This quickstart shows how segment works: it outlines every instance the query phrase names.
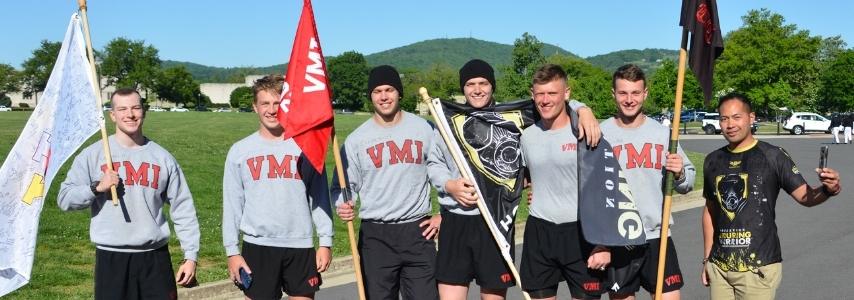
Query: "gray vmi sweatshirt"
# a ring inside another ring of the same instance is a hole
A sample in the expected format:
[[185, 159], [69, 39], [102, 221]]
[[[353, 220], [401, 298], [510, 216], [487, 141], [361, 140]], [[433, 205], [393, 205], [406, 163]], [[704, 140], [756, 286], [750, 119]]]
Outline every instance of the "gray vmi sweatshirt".
[[91, 208], [90, 239], [100, 249], [118, 252], [141, 252], [154, 250], [166, 244], [170, 237], [170, 230], [163, 209], [164, 204], [170, 204], [169, 213], [186, 259], [198, 261], [200, 231], [192, 196], [180, 167], [172, 155], [162, 147], [146, 138], [146, 144], [136, 148], [124, 148], [116, 141], [115, 136], [110, 136], [109, 141], [114, 170], [118, 172], [121, 182], [117, 188], [120, 206], [113, 206], [110, 191], [96, 197], [89, 186], [92, 182], [101, 180], [106, 169], [105, 157], [102, 144], [98, 142], [85, 148], [75, 159], [65, 181], [61, 185], [57, 202], [60, 208], [65, 211]]
[[[607, 119], [600, 124], [604, 137], [613, 147], [637, 205], [645, 228], [645, 233], [648, 240], [660, 238], [661, 222], [663, 210], [664, 184], [666, 154], [669, 146], [670, 128], [661, 124], [650, 118], [641, 115], [646, 119], [641, 126], [634, 128], [624, 128], [617, 126], [614, 118]], [[674, 180], [674, 190], [679, 193], [684, 194], [692, 190], [695, 180], [696, 171], [694, 166], [680, 146], [678, 146], [678, 154], [682, 156], [684, 169], [684, 178]], [[673, 224], [672, 216], [669, 223]]]
[[316, 230], [320, 246], [332, 247], [333, 229], [329, 196], [325, 171], [319, 174], [303, 155], [302, 151], [292, 139], [271, 141], [265, 140], [257, 132], [235, 143], [230, 149], [226, 159], [223, 180], [223, 221], [222, 226], [223, 242], [228, 256], [239, 254], [239, 234], [243, 232], [243, 241], [259, 245], [288, 248], [314, 248], [313, 237]]
[[[465, 207], [460, 204], [450, 195], [443, 191], [439, 191], [438, 196], [438, 203], [442, 206], [442, 210], [457, 214], [466, 215], [479, 215], [480, 212], [477, 206]], [[461, 177], [461, 174], [454, 161], [446, 145], [441, 140], [443, 150], [445, 154], [445, 159], [451, 175], [452, 179], [456, 179]], [[582, 107], [587, 107], [585, 104], [576, 100], [569, 100], [569, 107], [576, 111]], [[485, 199], [485, 201], [496, 201], [493, 199]], [[461, 160], [465, 158], [461, 156]]]
[[532, 187], [535, 197], [529, 209], [531, 216], [557, 224], [573, 222], [578, 221], [578, 205], [577, 146], [578, 140], [573, 133], [570, 125], [556, 130], [544, 130], [541, 120], [534, 125], [527, 128], [522, 134], [521, 143], [525, 161], [530, 174]]
[[433, 124], [413, 114], [404, 112], [402, 121], [394, 126], [386, 127], [378, 125], [370, 118], [350, 134], [341, 149], [342, 164], [345, 170], [349, 197], [342, 193], [338, 181], [337, 169], [333, 174], [331, 193], [336, 206], [348, 199], [355, 200], [357, 194], [361, 205], [358, 216], [363, 219], [394, 223], [412, 222], [426, 217], [431, 210], [430, 191], [429, 183], [442, 192], [445, 184], [451, 178], [441, 150], [441, 137]]

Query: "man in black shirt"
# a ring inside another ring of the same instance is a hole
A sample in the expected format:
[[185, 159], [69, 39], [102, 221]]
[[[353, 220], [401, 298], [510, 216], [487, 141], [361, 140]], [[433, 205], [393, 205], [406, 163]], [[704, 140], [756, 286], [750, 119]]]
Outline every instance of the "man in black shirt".
[[808, 207], [820, 204], [841, 191], [838, 173], [830, 168], [814, 169], [823, 184], [819, 187], [809, 186], [785, 150], [754, 138], [749, 129], [755, 117], [750, 101], [746, 96], [732, 93], [719, 98], [720, 125], [729, 145], [714, 151], [706, 157], [704, 165], [704, 195], [706, 202], [702, 220], [704, 240], [704, 270], [701, 277], [704, 285], [711, 286], [711, 299], [773, 299], [781, 280], [781, 249], [775, 221], [775, 208], [778, 194], [781, 188], [801, 204]]

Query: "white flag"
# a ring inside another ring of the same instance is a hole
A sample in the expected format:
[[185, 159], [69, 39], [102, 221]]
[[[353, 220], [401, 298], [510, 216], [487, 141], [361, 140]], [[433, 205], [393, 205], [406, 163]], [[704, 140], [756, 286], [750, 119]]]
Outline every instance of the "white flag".
[[75, 13], [71, 19], [58, 57], [41, 99], [29, 119], [20, 136], [0, 169], [0, 246], [0, 296], [7, 294], [29, 282], [32, 268], [40, 213], [44, 203], [44, 198], [59, 168], [88, 138], [98, 130], [103, 118], [102, 112], [96, 107], [95, 97], [90, 66], [86, 56], [80, 21]]

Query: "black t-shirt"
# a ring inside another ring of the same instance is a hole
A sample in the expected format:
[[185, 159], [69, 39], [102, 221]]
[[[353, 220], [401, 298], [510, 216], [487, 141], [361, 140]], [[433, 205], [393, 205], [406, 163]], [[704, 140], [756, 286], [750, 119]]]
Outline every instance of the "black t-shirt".
[[831, 123], [830, 128], [842, 126], [842, 124], [843, 120], [841, 116], [837, 115], [838, 116], [834, 116], [831, 120]]
[[781, 188], [789, 194], [806, 183], [796, 166], [785, 150], [758, 140], [751, 146], [744, 150], [732, 151], [725, 147], [714, 151], [706, 157], [704, 165], [704, 197], [720, 204], [713, 206], [717, 217], [712, 220], [715, 225], [712, 249], [708, 259], [725, 271], [749, 271], [761, 266], [782, 261], [780, 245], [775, 219], [776, 201]]

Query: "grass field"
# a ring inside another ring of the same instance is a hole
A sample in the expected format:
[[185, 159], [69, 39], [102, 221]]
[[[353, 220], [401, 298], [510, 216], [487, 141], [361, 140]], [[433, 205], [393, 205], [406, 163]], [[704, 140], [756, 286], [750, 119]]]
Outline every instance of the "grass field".
[[[197, 275], [201, 283], [227, 279], [227, 270], [225, 252], [221, 241], [222, 185], [222, 173], [226, 155], [233, 143], [258, 130], [257, 116], [251, 113], [151, 112], [147, 116], [144, 128], [145, 135], [171, 152], [181, 165], [194, 197], [201, 230], [201, 245]], [[3, 299], [91, 299], [93, 295], [94, 246], [89, 239], [89, 210], [63, 212], [55, 205], [60, 183], [64, 180], [71, 163], [70, 159], [61, 168], [44, 199], [31, 282], [18, 290], [8, 295]], [[32, 112], [13, 111], [0, 113], [0, 161], [4, 161]], [[340, 144], [359, 125], [368, 119], [369, 115], [336, 115], [335, 124]], [[333, 256], [338, 257], [350, 254], [345, 223], [336, 218]], [[173, 234], [169, 244], [175, 266], [182, 258], [179, 243]], [[527, 206], [523, 204], [519, 207], [517, 222], [523, 222], [528, 216]], [[329, 151], [326, 162], [327, 172], [331, 177], [334, 166], [334, 157]], [[689, 158], [701, 168], [704, 155], [688, 152]], [[88, 140], [84, 147], [101, 140], [99, 133]], [[108, 134], [114, 133], [114, 125], [108, 121]], [[696, 180], [695, 188], [701, 188], [702, 180]], [[434, 193], [434, 212], [438, 210]], [[702, 171], [698, 169], [698, 178], [702, 178]]]

